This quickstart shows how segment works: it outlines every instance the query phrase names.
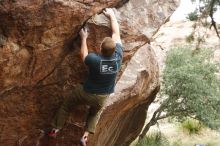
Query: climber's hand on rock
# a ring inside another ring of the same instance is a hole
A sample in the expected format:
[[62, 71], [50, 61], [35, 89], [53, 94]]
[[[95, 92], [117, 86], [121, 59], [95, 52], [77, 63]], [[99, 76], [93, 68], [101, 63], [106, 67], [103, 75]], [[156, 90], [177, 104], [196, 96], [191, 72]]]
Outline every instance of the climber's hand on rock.
[[107, 8], [103, 10], [104, 15], [108, 17], [114, 17], [115, 15], [113, 9], [109, 8]]
[[79, 34], [81, 38], [82, 39], [87, 39], [88, 35], [88, 28], [85, 27], [81, 29]]

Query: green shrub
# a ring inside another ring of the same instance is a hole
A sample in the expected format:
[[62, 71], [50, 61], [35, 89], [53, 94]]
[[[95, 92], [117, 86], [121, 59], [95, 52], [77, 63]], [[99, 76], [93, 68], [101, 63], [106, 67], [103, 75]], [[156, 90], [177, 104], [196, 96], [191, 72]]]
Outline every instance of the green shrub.
[[136, 146], [169, 146], [169, 141], [167, 139], [161, 132], [157, 131], [155, 132], [153, 132], [146, 136], [140, 141], [138, 142]]
[[194, 35], [192, 32], [190, 35], [186, 37], [186, 42], [190, 43], [194, 41], [195, 40]]
[[180, 121], [187, 117], [193, 117], [197, 119], [202, 122], [206, 126], [216, 129], [220, 127], [220, 105], [220, 81], [216, 75], [219, 71], [220, 64], [210, 60], [213, 56], [213, 50], [209, 49], [204, 49], [202, 48], [197, 51], [197, 53], [193, 53], [195, 49], [193, 49], [189, 46], [185, 46], [183, 47], [175, 48], [170, 50], [167, 55], [166, 64], [163, 74], [162, 86], [161, 90], [164, 97], [167, 97], [161, 105], [163, 105], [164, 112], [169, 116], [174, 117]]
[[189, 118], [187, 119], [183, 122], [181, 123], [181, 127], [185, 130], [190, 134], [199, 134], [200, 133], [202, 129], [202, 125], [199, 121], [194, 119]]
[[182, 146], [183, 145], [181, 140], [180, 139], [175, 141], [174, 141], [171, 146]]
[[191, 21], [195, 21], [198, 20], [198, 12], [196, 11], [189, 13], [187, 17], [186, 18]]

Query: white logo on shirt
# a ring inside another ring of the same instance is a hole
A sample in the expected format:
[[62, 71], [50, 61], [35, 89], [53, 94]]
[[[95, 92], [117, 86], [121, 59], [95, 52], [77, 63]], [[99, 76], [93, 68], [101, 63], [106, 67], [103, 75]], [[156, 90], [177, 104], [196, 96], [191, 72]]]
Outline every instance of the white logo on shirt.
[[101, 74], [116, 74], [114, 73], [118, 72], [118, 65], [116, 60], [115, 59], [113, 60], [101, 60], [100, 65], [100, 70]]

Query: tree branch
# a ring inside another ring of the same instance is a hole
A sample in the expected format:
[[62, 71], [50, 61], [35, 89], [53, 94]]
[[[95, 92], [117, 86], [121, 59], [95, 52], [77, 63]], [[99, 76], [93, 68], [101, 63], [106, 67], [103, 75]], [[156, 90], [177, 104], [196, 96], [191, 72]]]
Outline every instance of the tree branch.
[[214, 5], [216, 1], [217, 0], [211, 0], [210, 5], [210, 10], [209, 15], [211, 19], [211, 24], [210, 28], [213, 26], [218, 37], [220, 40], [220, 35], [219, 35], [215, 20], [214, 20], [213, 16], [214, 10]]

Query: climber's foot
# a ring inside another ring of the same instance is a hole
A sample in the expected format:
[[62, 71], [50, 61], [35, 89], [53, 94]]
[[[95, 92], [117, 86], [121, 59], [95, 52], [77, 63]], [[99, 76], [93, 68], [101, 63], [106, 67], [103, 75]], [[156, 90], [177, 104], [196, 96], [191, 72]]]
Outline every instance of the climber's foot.
[[59, 131], [59, 129], [53, 128], [45, 132], [48, 136], [52, 138], [56, 138]]
[[80, 141], [80, 146], [86, 146], [87, 144], [88, 137], [87, 136], [83, 136]]

